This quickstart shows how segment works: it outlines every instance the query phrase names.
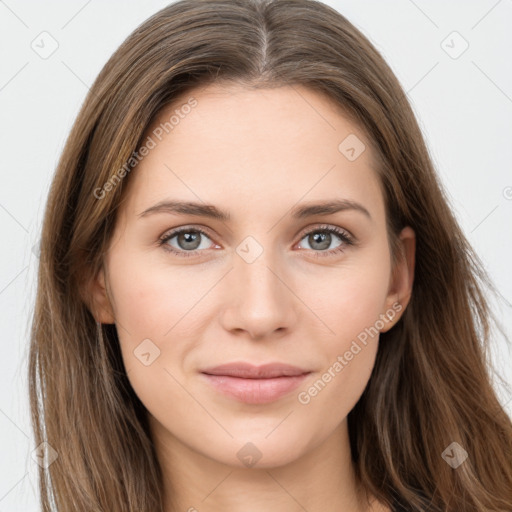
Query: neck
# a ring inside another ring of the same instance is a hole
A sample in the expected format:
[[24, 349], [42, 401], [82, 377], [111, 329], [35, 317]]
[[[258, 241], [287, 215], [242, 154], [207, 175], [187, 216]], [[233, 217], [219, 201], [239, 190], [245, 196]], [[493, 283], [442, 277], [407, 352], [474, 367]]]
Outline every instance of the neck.
[[274, 467], [263, 467], [258, 463], [252, 468], [227, 465], [203, 455], [183, 444], [150, 415], [150, 425], [164, 480], [164, 512], [201, 512], [206, 511], [257, 512], [270, 509], [274, 512], [287, 512], [291, 510], [300, 510], [330, 512], [381, 512], [389, 509], [369, 505], [356, 479], [351, 457], [346, 418], [325, 441], [318, 445], [311, 439], [311, 449], [303, 456], [285, 465]]

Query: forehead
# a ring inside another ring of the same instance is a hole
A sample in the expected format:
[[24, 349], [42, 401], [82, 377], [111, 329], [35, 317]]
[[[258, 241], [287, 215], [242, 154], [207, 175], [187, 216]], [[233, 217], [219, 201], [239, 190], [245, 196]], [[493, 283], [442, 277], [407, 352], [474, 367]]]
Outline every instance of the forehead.
[[383, 214], [383, 201], [372, 152], [366, 134], [342, 112], [338, 106], [322, 94], [301, 86], [286, 86], [270, 89], [249, 89], [241, 85], [216, 85], [195, 89], [181, 96], [169, 106], [162, 110], [146, 132], [143, 142], [150, 140], [152, 148], [131, 172], [128, 203], [139, 210], [167, 197], [225, 205], [245, 211], [253, 206], [260, 209], [264, 203], [268, 209], [291, 206], [303, 199], [309, 201], [320, 199], [348, 198], [369, 204], [376, 215]]

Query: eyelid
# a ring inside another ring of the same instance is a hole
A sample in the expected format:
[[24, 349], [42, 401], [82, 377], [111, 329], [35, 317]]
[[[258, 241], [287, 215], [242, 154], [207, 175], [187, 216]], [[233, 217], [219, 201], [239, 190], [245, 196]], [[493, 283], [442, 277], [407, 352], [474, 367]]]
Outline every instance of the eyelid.
[[353, 242], [355, 243], [356, 239], [352, 233], [346, 229], [332, 224], [327, 224], [315, 224], [312, 226], [308, 226], [299, 232], [298, 236], [300, 240], [312, 232], [320, 231], [324, 230], [334, 232], [339, 235], [344, 235]]
[[[211, 240], [213, 244], [220, 245], [215, 242], [209, 232], [209, 229], [201, 226], [193, 225], [185, 225], [170, 229], [163, 233], [158, 239], [159, 245], [164, 246], [166, 242], [178, 235], [182, 232], [197, 231]], [[199, 252], [204, 252], [204, 250], [184, 251], [183, 250], [179, 251], [174, 248], [165, 247], [164, 249], [170, 252], [177, 254], [193, 255]]]

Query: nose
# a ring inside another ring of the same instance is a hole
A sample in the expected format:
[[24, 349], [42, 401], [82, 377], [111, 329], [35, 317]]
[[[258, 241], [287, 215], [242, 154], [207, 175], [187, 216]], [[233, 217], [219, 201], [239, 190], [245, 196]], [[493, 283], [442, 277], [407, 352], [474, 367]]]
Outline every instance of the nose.
[[224, 306], [221, 316], [221, 321], [223, 328], [233, 333], [246, 333], [250, 338], [259, 340], [283, 335], [298, 323], [300, 301], [293, 292], [294, 284], [290, 273], [283, 269], [283, 265], [279, 263], [270, 250], [265, 250], [253, 261], [247, 260], [237, 254], [234, 255], [233, 267], [225, 284]]

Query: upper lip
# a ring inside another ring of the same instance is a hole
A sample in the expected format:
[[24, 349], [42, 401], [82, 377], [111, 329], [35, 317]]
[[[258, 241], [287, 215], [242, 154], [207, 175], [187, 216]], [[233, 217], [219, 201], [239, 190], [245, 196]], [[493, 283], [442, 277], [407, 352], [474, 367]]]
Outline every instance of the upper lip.
[[311, 372], [295, 366], [276, 362], [256, 366], [250, 363], [242, 362], [233, 362], [209, 368], [202, 370], [202, 373], [213, 375], [219, 375], [243, 378], [251, 378], [256, 379], [273, 378], [283, 376], [297, 376]]

